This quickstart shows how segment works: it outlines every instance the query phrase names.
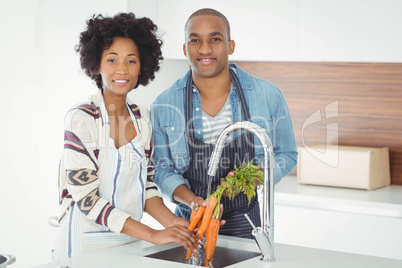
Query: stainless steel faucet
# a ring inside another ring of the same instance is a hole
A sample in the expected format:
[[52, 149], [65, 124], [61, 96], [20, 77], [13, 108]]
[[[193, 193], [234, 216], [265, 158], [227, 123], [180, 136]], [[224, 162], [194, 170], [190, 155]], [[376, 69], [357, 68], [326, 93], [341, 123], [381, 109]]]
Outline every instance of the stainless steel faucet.
[[255, 227], [247, 214], [245, 216], [253, 228], [252, 235], [254, 236], [262, 254], [261, 260], [266, 261], [274, 261], [274, 181], [274, 165], [275, 167], [274, 153], [272, 143], [264, 129], [253, 123], [248, 121], [239, 121], [228, 126], [222, 131], [217, 140], [209, 162], [208, 175], [210, 176], [208, 184], [208, 196], [210, 196], [212, 176], [214, 177], [218, 168], [221, 155], [226, 140], [234, 131], [242, 129], [252, 133], [258, 138], [262, 145], [264, 153], [264, 172], [263, 195], [263, 208], [262, 227]]

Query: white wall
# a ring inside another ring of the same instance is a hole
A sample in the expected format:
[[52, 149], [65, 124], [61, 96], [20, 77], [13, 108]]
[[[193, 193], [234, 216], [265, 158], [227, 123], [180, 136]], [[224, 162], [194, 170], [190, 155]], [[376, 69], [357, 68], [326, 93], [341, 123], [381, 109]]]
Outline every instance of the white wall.
[[[244, 1], [222, 0], [217, 1], [213, 0], [194, 1], [180, 0], [159, 1], [153, 0], [159, 2], [158, 17], [158, 23], [166, 32], [165, 38], [166, 46], [165, 55], [170, 58], [185, 59], [181, 49], [184, 39], [183, 26], [189, 14], [201, 7], [211, 7], [219, 10], [226, 15], [231, 25], [232, 37], [236, 43], [236, 48], [231, 60], [280, 61], [315, 61], [378, 62], [402, 62], [402, 15], [402, 1], [396, 0], [340, 0], [334, 1], [312, 0], [250, 0]], [[173, 10], [173, 6], [182, 13], [165, 12], [167, 10]]]
[[200, 7], [206, 6], [215, 7], [227, 15], [231, 23], [233, 36], [237, 44], [234, 60], [256, 60], [379, 61], [402, 62], [402, 36], [400, 28], [402, 24], [402, 2], [397, 0], [355, 0], [351, 1], [287, 0], [280, 1], [252, 0], [191, 1], [181, 0], [113, 0], [1, 0], [0, 5], [1, 58], [0, 62], [1, 98], [0, 113], [3, 119], [0, 135], [2, 146], [0, 157], [0, 209], [1, 213], [0, 230], [0, 253], [16, 255], [17, 261], [12, 267], [28, 267], [50, 261], [50, 253], [56, 230], [47, 224], [48, 217], [57, 214], [57, 167], [63, 141], [63, 122], [65, 112], [74, 104], [81, 101], [98, 89], [80, 71], [77, 54], [73, 51], [80, 32], [85, 26], [85, 22], [92, 13], [114, 14], [123, 11], [131, 10], [140, 16], [147, 16], [154, 20], [164, 34], [165, 45], [163, 49], [166, 60], [155, 81], [145, 88], [140, 88], [129, 95], [139, 102], [149, 104], [157, 95], [185, 72], [187, 65], [182, 52], [184, 22], [189, 14]]

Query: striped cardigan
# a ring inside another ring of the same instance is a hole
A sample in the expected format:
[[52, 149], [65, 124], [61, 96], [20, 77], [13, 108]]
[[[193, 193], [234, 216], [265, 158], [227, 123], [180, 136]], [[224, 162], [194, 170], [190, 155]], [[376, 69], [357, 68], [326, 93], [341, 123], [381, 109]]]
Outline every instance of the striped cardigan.
[[[91, 96], [88, 102], [73, 107], [67, 114], [65, 120], [64, 149], [59, 168], [59, 203], [60, 207], [59, 222], [60, 222], [74, 203], [87, 218], [99, 224], [106, 226], [113, 232], [120, 233], [126, 219], [132, 215], [120, 210], [111, 204], [111, 202], [101, 197], [99, 191], [99, 179], [98, 175], [99, 165], [98, 157], [100, 148], [110, 146], [104, 143], [108, 141], [109, 135], [108, 128], [104, 127], [106, 114], [102, 114], [100, 106], [102, 99], [101, 91]], [[146, 108], [140, 107], [127, 100], [129, 106], [134, 115], [140, 131], [139, 135], [141, 139], [141, 143], [144, 147], [147, 161], [147, 178], [145, 188], [145, 199], [160, 195], [153, 180], [154, 170], [152, 159], [152, 148], [151, 144], [152, 134], [149, 112]]]

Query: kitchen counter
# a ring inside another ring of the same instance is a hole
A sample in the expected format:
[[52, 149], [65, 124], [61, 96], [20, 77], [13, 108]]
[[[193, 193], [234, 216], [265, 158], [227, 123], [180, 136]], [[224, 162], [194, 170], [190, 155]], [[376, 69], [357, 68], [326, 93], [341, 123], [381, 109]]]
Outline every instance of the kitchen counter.
[[[284, 268], [320, 268], [324, 267], [329, 268], [333, 267], [374, 268], [382, 267], [393, 268], [402, 267], [402, 260], [391, 259], [331, 251], [294, 246], [275, 243], [275, 262], [262, 262], [258, 256], [226, 267]], [[154, 252], [165, 250], [179, 245], [177, 244], [170, 244], [162, 246], [156, 246], [143, 241], [138, 241], [126, 245], [112, 248], [84, 255], [78, 258], [74, 258], [64, 265], [74, 268], [103, 267], [135, 267], [152, 268], [156, 267], [163, 268], [186, 267], [192, 267], [191, 265], [145, 257], [144, 256]], [[251, 251], [259, 252], [257, 245], [253, 240], [223, 236], [219, 236], [218, 242], [218, 246], [228, 247]], [[58, 267], [59, 263], [49, 263], [36, 268], [53, 268]], [[183, 248], [183, 255], [185, 253]]]
[[287, 176], [282, 179], [282, 181], [275, 186], [275, 204], [289, 206], [304, 207], [342, 212], [355, 213], [369, 215], [389, 217], [402, 219], [402, 186], [396, 185], [388, 186], [371, 191], [356, 189], [311, 185], [298, 184], [296, 176]]
[[[288, 176], [275, 186], [275, 262], [262, 262], [258, 256], [226, 267], [298, 268], [347, 267], [359, 268], [402, 267], [402, 257], [400, 253], [402, 234], [398, 228], [402, 228], [402, 186], [389, 186], [371, 191], [362, 190], [298, 184], [295, 176]], [[156, 246], [144, 241], [139, 241], [125, 245], [88, 254], [68, 261], [69, 267], [149, 267], [169, 268], [178, 267], [192, 267], [186, 264], [161, 260], [144, 256], [157, 252], [181, 246], [177, 244], [170, 244], [162, 246]], [[219, 235], [218, 246], [240, 249], [255, 252], [260, 252], [254, 240], [229, 237]], [[57, 268], [61, 263], [49, 263], [36, 268]]]

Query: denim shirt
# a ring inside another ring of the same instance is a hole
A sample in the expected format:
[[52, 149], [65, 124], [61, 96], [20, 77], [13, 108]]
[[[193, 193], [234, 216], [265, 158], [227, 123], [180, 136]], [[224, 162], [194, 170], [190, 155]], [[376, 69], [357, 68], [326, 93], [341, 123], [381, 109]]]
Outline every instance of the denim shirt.
[[[151, 106], [151, 119], [153, 127], [155, 176], [154, 180], [164, 196], [174, 203], [173, 192], [179, 186], [185, 184], [191, 189], [190, 185], [187, 180], [182, 176], [189, 162], [189, 147], [186, 136], [186, 124], [193, 123], [195, 138], [203, 142], [202, 113], [201, 98], [197, 89], [193, 86], [193, 119], [186, 123], [184, 106], [186, 90], [186, 83], [191, 71], [190, 69], [183, 77], [178, 80], [169, 88], [157, 97]], [[235, 68], [238, 77], [249, 109], [252, 122], [265, 129], [273, 145], [275, 156], [275, 164], [274, 177], [276, 183], [293, 170], [297, 162], [297, 152], [292, 124], [286, 101], [280, 89], [272, 83], [251, 75], [234, 63], [230, 63], [230, 68]], [[236, 92], [232, 89], [229, 96], [232, 107], [233, 122], [244, 120]], [[264, 153], [260, 141], [255, 138], [255, 157], [258, 164], [263, 165], [264, 161]], [[232, 134], [233, 139], [245, 132], [241, 130]]]

